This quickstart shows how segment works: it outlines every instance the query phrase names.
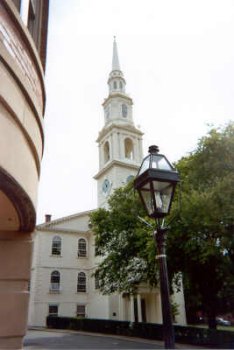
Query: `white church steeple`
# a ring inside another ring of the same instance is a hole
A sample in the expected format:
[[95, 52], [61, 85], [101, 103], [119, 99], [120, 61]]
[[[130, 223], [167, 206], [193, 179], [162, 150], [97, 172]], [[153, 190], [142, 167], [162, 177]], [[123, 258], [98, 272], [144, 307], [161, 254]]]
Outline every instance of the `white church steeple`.
[[120, 67], [118, 55], [117, 45], [116, 41], [116, 37], [114, 35], [113, 49], [112, 64], [112, 71], [120, 71]]
[[126, 94], [125, 90], [126, 82], [124, 78], [123, 72], [120, 70], [120, 66], [117, 47], [116, 39], [114, 37], [113, 48], [112, 65], [112, 69], [109, 75], [108, 83], [109, 87], [109, 96], [105, 99], [103, 104], [104, 110], [105, 124], [109, 124], [111, 122], [132, 123], [132, 108], [133, 102], [131, 98]]
[[132, 177], [136, 174], [142, 159], [142, 137], [143, 133], [138, 129], [134, 125], [132, 114], [132, 109], [133, 101], [125, 91], [126, 82], [123, 73], [120, 68], [120, 66], [116, 41], [114, 36], [112, 63], [112, 69], [109, 75], [108, 83], [109, 89], [109, 96], [103, 101], [104, 117], [104, 126], [100, 132], [97, 141], [99, 145], [99, 171], [95, 178], [98, 184], [98, 206], [107, 206], [107, 199], [113, 190], [124, 185]]
[[120, 68], [117, 45], [115, 37], [114, 38], [113, 47], [112, 66], [112, 70], [109, 75], [108, 83], [109, 87], [109, 93], [117, 92], [121, 92], [125, 93], [125, 87], [126, 83], [122, 72]]

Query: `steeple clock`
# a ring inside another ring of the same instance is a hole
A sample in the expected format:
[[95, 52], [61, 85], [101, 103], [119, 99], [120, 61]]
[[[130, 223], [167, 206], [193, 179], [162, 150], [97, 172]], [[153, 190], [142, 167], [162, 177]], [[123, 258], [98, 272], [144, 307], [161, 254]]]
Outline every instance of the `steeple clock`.
[[126, 81], [120, 67], [116, 41], [114, 38], [113, 48], [112, 69], [109, 75], [108, 83], [109, 89], [109, 96], [103, 101], [104, 117], [104, 126], [100, 132], [97, 140], [99, 147], [99, 172], [93, 177], [97, 180], [98, 192], [98, 207], [107, 207], [108, 196], [113, 192], [113, 190], [126, 184], [131, 177], [135, 176], [142, 160], [142, 132], [134, 126], [132, 115], [132, 109], [133, 101], [125, 92]]

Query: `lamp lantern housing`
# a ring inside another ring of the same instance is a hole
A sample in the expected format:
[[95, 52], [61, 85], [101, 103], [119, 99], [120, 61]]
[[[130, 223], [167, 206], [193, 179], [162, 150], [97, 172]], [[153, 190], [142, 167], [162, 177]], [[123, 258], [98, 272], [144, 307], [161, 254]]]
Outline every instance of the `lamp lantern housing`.
[[158, 147], [153, 145], [149, 147], [149, 154], [144, 158], [140, 167], [137, 175], [134, 181], [134, 187], [138, 192], [142, 201], [147, 212], [149, 217], [154, 218], [162, 218], [169, 214], [176, 186], [179, 181], [179, 175], [175, 168], [171, 164], [164, 155], [158, 153], [159, 151]]

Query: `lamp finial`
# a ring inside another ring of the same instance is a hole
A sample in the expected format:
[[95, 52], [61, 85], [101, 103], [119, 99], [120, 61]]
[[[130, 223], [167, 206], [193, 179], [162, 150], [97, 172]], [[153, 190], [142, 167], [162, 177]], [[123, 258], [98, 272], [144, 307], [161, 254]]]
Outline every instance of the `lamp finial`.
[[159, 147], [155, 145], [151, 145], [153, 146], [149, 146], [149, 148], [148, 152], [152, 154], [158, 153], [159, 151]]

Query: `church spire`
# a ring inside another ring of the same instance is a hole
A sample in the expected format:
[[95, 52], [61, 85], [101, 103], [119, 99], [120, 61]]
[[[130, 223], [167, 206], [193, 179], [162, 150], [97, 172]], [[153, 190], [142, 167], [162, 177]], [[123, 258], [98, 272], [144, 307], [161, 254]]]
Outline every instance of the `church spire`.
[[112, 65], [112, 69], [109, 75], [108, 83], [109, 87], [109, 94], [118, 92], [125, 93], [125, 87], [126, 83], [124, 77], [124, 76], [120, 68], [116, 39], [115, 35], [114, 37], [113, 48]]
[[120, 71], [120, 67], [118, 55], [117, 45], [116, 41], [116, 37], [114, 35], [113, 50], [112, 65], [112, 71], [118, 70], [119, 71]]

